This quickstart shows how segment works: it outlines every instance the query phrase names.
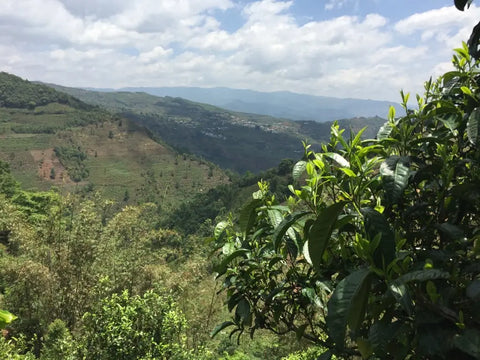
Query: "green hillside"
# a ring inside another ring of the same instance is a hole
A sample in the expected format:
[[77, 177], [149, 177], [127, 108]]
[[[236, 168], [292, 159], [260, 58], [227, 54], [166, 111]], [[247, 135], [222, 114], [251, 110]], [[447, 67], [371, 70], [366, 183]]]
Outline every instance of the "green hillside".
[[[301, 156], [303, 151], [301, 143], [304, 140], [316, 146], [329, 140], [331, 123], [319, 123], [312, 121], [294, 121], [262, 115], [233, 112], [210, 105], [198, 103], [179, 98], [153, 96], [145, 93], [131, 92], [101, 92], [70, 88], [51, 85], [75, 96], [91, 104], [101, 106], [118, 113], [146, 127], [165, 142], [182, 152], [192, 153], [215, 163], [224, 168], [232, 169], [241, 173], [248, 171], [258, 172], [278, 165], [281, 160], [286, 158], [297, 159]], [[371, 129], [369, 135], [374, 134], [385, 120], [375, 117], [342, 120], [341, 124], [347, 129], [360, 129], [367, 124]]]
[[26, 188], [47, 189], [54, 186], [70, 191], [99, 191], [107, 197], [128, 202], [137, 201], [154, 201], [162, 204], [163, 208], [170, 208], [174, 201], [190, 198], [194, 192], [204, 191], [226, 181], [224, 173], [216, 167], [192, 156], [180, 155], [168, 146], [154, 141], [148, 131], [132, 122], [46, 86], [29, 82], [12, 75], [0, 73], [0, 159], [10, 163], [13, 174]]

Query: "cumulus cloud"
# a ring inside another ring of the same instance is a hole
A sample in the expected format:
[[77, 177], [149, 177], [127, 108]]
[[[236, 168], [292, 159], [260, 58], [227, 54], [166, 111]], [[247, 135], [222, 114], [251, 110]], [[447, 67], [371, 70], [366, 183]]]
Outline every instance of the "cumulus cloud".
[[[74, 86], [120, 87], [125, 86], [224, 86], [268, 91], [285, 90], [331, 96], [388, 99], [397, 99], [400, 88], [420, 92], [423, 80], [447, 67], [452, 48], [467, 38], [475, 22], [480, 16], [480, 8], [472, 7], [462, 14], [451, 7], [437, 9], [413, 15], [395, 23], [380, 14], [365, 14], [361, 16], [343, 16], [324, 20], [298, 21], [294, 12], [296, 0], [259, 0], [246, 2], [235, 0], [107, 0], [100, 2], [93, 0], [1, 0], [0, 7], [0, 69], [31, 79]], [[223, 22], [233, 13], [241, 21], [235, 31], [228, 31]], [[355, 6], [356, 1], [340, 0], [326, 2], [326, 8], [337, 9], [343, 6]]]

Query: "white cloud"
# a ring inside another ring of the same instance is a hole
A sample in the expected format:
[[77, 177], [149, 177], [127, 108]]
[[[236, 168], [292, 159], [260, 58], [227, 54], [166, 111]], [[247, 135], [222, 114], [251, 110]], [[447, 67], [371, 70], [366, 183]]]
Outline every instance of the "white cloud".
[[329, 10], [340, 9], [350, 4], [350, 3], [354, 3], [351, 6], [358, 10], [359, 6], [359, 0], [328, 0], [326, 4], [325, 5], [325, 10]]
[[[259, 0], [247, 3], [231, 0], [90, 0], [1, 0], [0, 8], [0, 69], [31, 79], [73, 86], [94, 86], [103, 87], [185, 85], [198, 86], [223, 86], [271, 91], [286, 90], [324, 95], [398, 100], [398, 92], [401, 88], [415, 92], [421, 90], [423, 81], [445, 69], [453, 47], [459, 46], [480, 16], [480, 9], [473, 7], [461, 14], [452, 7], [433, 10], [411, 16], [396, 23], [381, 15], [349, 16], [299, 23], [292, 12], [296, 0]], [[235, 30], [227, 31], [217, 14], [234, 11], [242, 21]], [[328, 1], [331, 7], [355, 6], [356, 1]]]

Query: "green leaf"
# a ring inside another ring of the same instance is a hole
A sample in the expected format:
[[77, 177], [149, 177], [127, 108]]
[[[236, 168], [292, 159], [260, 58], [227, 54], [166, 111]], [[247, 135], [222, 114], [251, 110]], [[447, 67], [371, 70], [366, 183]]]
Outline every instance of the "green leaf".
[[366, 305], [368, 301], [368, 298], [372, 273], [367, 269], [360, 269], [350, 274], [339, 283], [331, 296], [328, 303], [328, 313], [326, 318], [327, 332], [338, 348], [344, 348], [346, 330], [348, 325], [354, 331], [358, 329], [362, 322], [365, 314]]
[[469, 117], [467, 125], [467, 135], [470, 142], [474, 145], [478, 144], [480, 129], [480, 108], [476, 107], [472, 112]]
[[409, 292], [407, 287], [403, 284], [396, 283], [392, 283], [389, 287], [390, 292], [391, 292], [396, 300], [402, 307], [409, 316], [413, 313], [413, 303]]
[[237, 317], [242, 320], [242, 324], [247, 325], [251, 320], [251, 314], [250, 310], [251, 310], [249, 302], [246, 299], [242, 298], [238, 303], [236, 308], [235, 315]]
[[365, 127], [358, 131], [358, 132], [355, 137], [351, 142], [351, 148], [353, 148], [360, 142], [361, 138], [362, 135], [367, 128], [368, 127]]
[[5, 310], [0, 310], [0, 329], [2, 329], [8, 324], [12, 322], [14, 320], [18, 317], [9, 312]]
[[282, 212], [276, 209], [272, 209], [270, 207], [267, 211], [267, 214], [269, 218], [271, 225], [275, 228], [281, 223], [283, 219]]
[[256, 216], [257, 215], [256, 208], [262, 204], [262, 200], [258, 199], [254, 199], [244, 206], [240, 212], [239, 221], [240, 228], [245, 238], [250, 231], [250, 230], [255, 222]]
[[224, 231], [228, 225], [229, 223], [226, 221], [220, 221], [216, 226], [214, 232], [214, 236], [217, 240]]
[[312, 213], [308, 211], [302, 211], [300, 212], [296, 212], [285, 217], [279, 225], [275, 229], [272, 238], [274, 249], [277, 250], [280, 245], [281, 241], [283, 237], [287, 231], [296, 221], [305, 216]]
[[377, 139], [380, 141], [382, 141], [390, 137], [390, 135], [393, 129], [393, 123], [389, 121], [388, 121], [384, 123], [384, 124], [379, 130], [377, 134]]
[[410, 161], [408, 157], [398, 156], [395, 155], [388, 158], [381, 164], [380, 171], [387, 201], [391, 204], [395, 204], [399, 202], [408, 183], [410, 172], [409, 168], [410, 166]]
[[346, 174], [347, 176], [352, 177], [356, 177], [356, 175], [351, 169], [347, 168], [339, 168], [339, 170], [340, 170]]
[[245, 254], [249, 252], [249, 250], [245, 249], [238, 249], [222, 260], [222, 262], [216, 266], [214, 270], [218, 273], [217, 277], [219, 277], [224, 274], [227, 270], [228, 266], [232, 260]]
[[392, 282], [397, 286], [401, 286], [399, 285], [404, 284], [411, 282], [424, 282], [429, 280], [442, 279], [446, 279], [450, 278], [450, 274], [446, 271], [435, 269], [424, 269], [422, 270], [418, 270], [407, 273], [401, 276]]
[[376, 267], [382, 269], [387, 267], [395, 258], [395, 236], [388, 223], [384, 215], [373, 209], [369, 208], [363, 208], [361, 211], [364, 217], [364, 225], [368, 238], [371, 242], [381, 233], [380, 243], [376, 247], [373, 254], [373, 259]]
[[394, 106], [390, 106], [389, 109], [388, 118], [391, 122], [392, 121], [395, 119], [395, 115], [396, 111]]
[[323, 155], [330, 158], [336, 162], [342, 167], [346, 168], [350, 168], [350, 164], [344, 157], [337, 153], [329, 152], [327, 152], [323, 154]]
[[[449, 114], [446, 116], [442, 116], [438, 117], [438, 118], [446, 128], [448, 128], [453, 134], [458, 125], [457, 122], [458, 117], [457, 114]], [[433, 141], [430, 137], [425, 139], [416, 139], [415, 142], [417, 143], [423, 140], [424, 141], [428, 140], [434, 142], [432, 141], [438, 142], [435, 138]], [[410, 145], [414, 144], [410, 141]]]
[[212, 331], [210, 335], [212, 338], [216, 336], [219, 332], [228, 327], [231, 326], [235, 325], [235, 323], [231, 321], [226, 321], [216, 326]]
[[305, 171], [307, 162], [303, 160], [299, 161], [294, 165], [292, 172], [292, 176], [294, 180], [297, 180], [304, 172]]
[[462, 86], [461, 89], [464, 94], [469, 95], [471, 96], [472, 94], [471, 90], [469, 90], [471, 89], [465, 86]]
[[457, 348], [466, 353], [472, 356], [473, 358], [480, 359], [480, 331], [473, 329], [468, 329], [461, 335], [456, 336], [454, 339], [454, 344]]
[[318, 269], [322, 266], [321, 265], [323, 254], [327, 246], [336, 222], [346, 203], [344, 202], [339, 202], [329, 206], [321, 211], [318, 217], [314, 222], [309, 231], [308, 238], [308, 253], [314, 267]]

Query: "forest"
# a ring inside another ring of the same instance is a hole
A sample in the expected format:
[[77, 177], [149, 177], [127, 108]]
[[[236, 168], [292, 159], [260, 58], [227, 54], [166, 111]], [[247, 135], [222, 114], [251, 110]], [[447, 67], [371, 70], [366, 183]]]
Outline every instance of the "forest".
[[[5, 139], [25, 152], [32, 146], [52, 146], [50, 134], [60, 134], [64, 142], [54, 147], [51, 154], [58, 162], [43, 179], [51, 187], [33, 191], [17, 180], [15, 173], [22, 174], [25, 160], [8, 147], [0, 164], [0, 355], [6, 359], [199, 359], [249, 360], [254, 359], [312, 360], [339, 359], [480, 359], [480, 60], [480, 27], [474, 29], [470, 41], [453, 50], [453, 70], [426, 82], [423, 96], [400, 92], [402, 113], [390, 108], [386, 121], [373, 136], [367, 127], [353, 132], [334, 121], [326, 140], [314, 147], [307, 141], [297, 143], [301, 153], [297, 159], [285, 159], [269, 170], [241, 175], [221, 169], [207, 161], [151, 140], [159, 136], [141, 127], [153, 119], [150, 115], [123, 117], [44, 86], [23, 81], [8, 74], [0, 74], [0, 128]], [[142, 139], [144, 147], [151, 147], [169, 166], [165, 174], [153, 168], [143, 152], [145, 167], [132, 169], [125, 164], [124, 172], [142, 169], [141, 180], [132, 184], [122, 183], [117, 192], [97, 191], [91, 177], [98, 181], [107, 175], [109, 154], [85, 140], [87, 134], [99, 136], [101, 142], [120, 148], [130, 139]], [[65, 171], [64, 188], [54, 169]], [[454, 1], [461, 11], [472, 1]], [[160, 124], [165, 133], [171, 119]], [[164, 177], [173, 185], [161, 188]], [[87, 168], [104, 160], [103, 166]]]

